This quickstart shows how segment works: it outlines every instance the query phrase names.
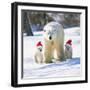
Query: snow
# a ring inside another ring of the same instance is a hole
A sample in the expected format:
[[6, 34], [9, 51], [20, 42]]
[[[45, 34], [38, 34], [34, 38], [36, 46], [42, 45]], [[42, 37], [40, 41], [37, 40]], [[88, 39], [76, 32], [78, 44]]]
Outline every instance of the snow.
[[23, 42], [24, 46], [23, 44], [23, 63], [24, 61], [23, 66], [24, 66], [23, 69], [23, 78], [46, 78], [50, 77], [48, 78], [59, 77], [71, 77], [69, 76], [73, 77], [80, 76], [81, 74], [81, 69], [80, 58], [81, 52], [79, 51], [81, 51], [80, 47], [81, 49], [80, 45], [81, 47], [80, 43], [81, 45], [80, 38], [80, 27], [76, 27], [72, 28], [64, 29], [65, 33], [65, 43], [68, 39], [72, 39], [73, 56], [73, 58], [71, 59], [67, 59], [66, 61], [60, 62], [55, 62], [48, 64], [37, 64], [35, 61], [34, 56], [35, 46], [38, 41], [42, 41], [43, 44], [43, 34], [42, 36], [43, 32], [42, 31], [40, 32], [34, 32], [34, 36], [33, 37], [31, 36], [25, 36], [24, 34]]

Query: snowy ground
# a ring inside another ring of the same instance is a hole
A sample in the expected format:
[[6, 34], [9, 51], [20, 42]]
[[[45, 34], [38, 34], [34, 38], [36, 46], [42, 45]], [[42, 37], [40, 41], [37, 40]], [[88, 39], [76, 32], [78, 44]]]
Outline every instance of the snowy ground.
[[81, 66], [80, 61], [80, 56], [81, 52], [79, 51], [81, 51], [80, 47], [81, 49], [80, 45], [81, 41], [80, 43], [80, 29], [79, 27], [75, 27], [73, 28], [69, 28], [64, 30], [65, 32], [65, 43], [68, 39], [72, 39], [73, 54], [73, 58], [69, 60], [67, 60], [63, 62], [56, 62], [49, 64], [39, 64], [35, 63], [34, 56], [34, 54], [35, 46], [38, 41], [42, 41], [43, 43], [43, 38], [42, 33], [44, 32], [38, 32], [40, 33], [35, 32], [33, 37], [31, 36], [24, 36], [24, 40], [23, 41], [24, 45], [22, 46], [24, 46], [23, 51], [24, 49], [23, 53], [24, 51], [23, 55], [24, 57], [23, 62], [24, 60], [23, 67], [24, 65], [23, 70], [23, 74], [24, 78], [41, 78], [56, 77], [63, 77], [67, 76], [68, 77], [73, 76], [77, 77], [75, 76], [80, 76], [81, 69], [80, 66]]

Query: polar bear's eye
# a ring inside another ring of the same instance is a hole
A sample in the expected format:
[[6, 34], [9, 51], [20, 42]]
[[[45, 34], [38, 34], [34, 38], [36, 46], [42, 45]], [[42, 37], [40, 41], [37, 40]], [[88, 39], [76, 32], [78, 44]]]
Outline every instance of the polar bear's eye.
[[46, 32], [46, 30], [42, 30], [45, 32]]

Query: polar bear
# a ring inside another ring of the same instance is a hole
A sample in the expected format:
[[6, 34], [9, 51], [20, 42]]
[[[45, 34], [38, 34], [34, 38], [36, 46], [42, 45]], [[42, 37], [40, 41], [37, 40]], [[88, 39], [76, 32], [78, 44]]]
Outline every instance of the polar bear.
[[53, 59], [60, 61], [64, 60], [64, 30], [62, 26], [62, 25], [57, 22], [51, 22], [45, 25], [43, 31], [45, 32], [43, 33], [44, 39], [43, 50], [43, 54], [44, 62], [47, 63], [51, 63], [52, 62], [52, 58]]
[[35, 60], [35, 62], [39, 64], [42, 63], [43, 63], [43, 55], [42, 50], [43, 52], [43, 46], [40, 40], [36, 45], [34, 56]]
[[72, 59], [72, 40], [68, 40], [65, 45], [65, 59]]

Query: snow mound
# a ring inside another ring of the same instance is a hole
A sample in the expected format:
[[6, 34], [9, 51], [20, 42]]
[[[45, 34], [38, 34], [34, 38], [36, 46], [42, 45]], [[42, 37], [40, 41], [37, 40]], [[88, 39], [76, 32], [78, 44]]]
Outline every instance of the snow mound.
[[24, 77], [31, 78], [43, 78], [58, 77], [73, 76], [80, 76], [80, 58], [72, 58], [74, 59], [67, 60], [63, 62], [54, 63], [48, 64], [35, 64], [37, 63], [29, 64], [31, 63], [29, 58], [28, 60], [29, 60], [26, 64], [25, 62], [24, 73]]

